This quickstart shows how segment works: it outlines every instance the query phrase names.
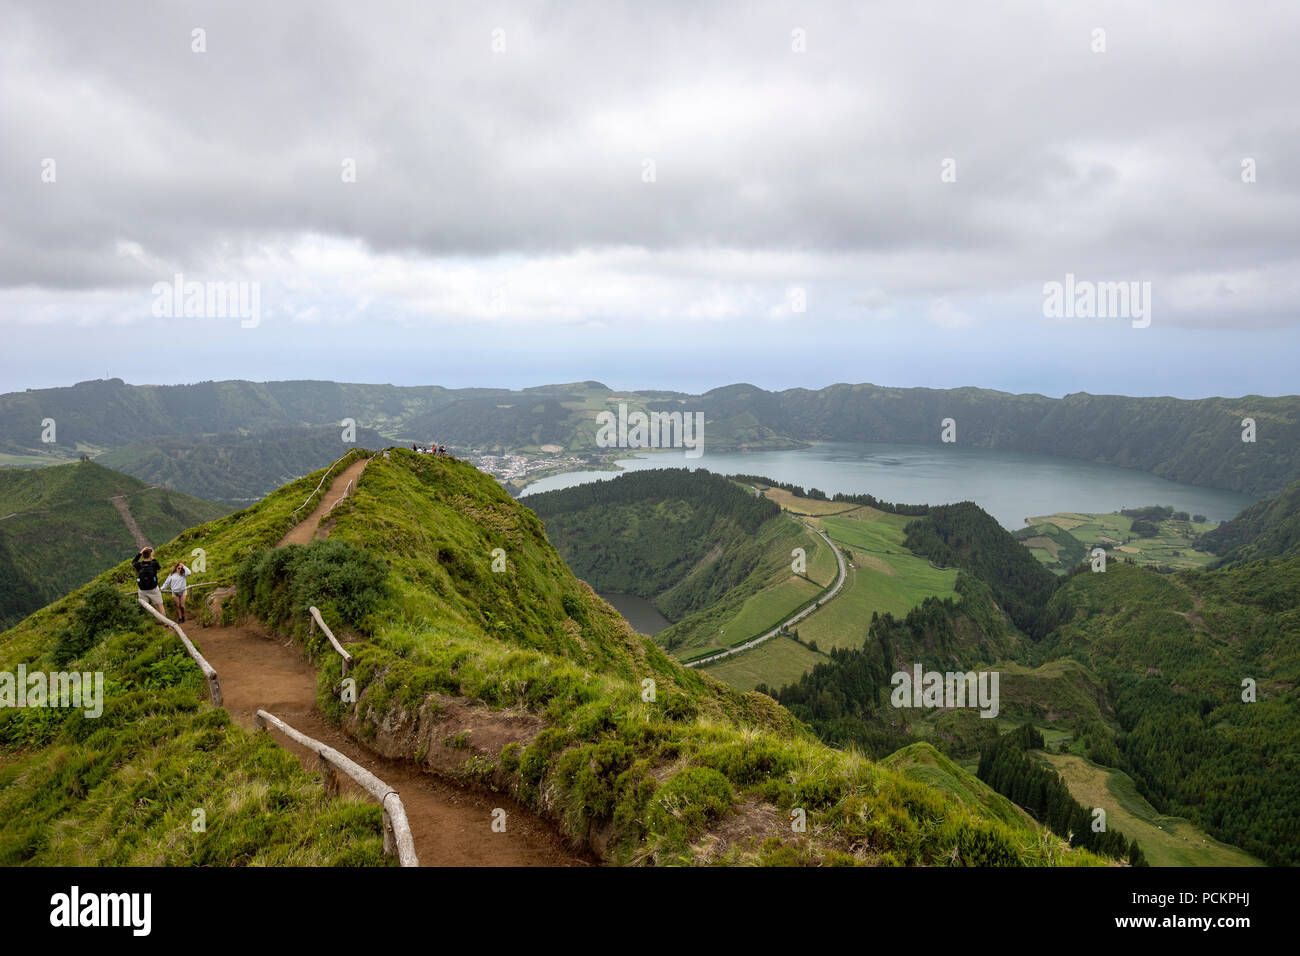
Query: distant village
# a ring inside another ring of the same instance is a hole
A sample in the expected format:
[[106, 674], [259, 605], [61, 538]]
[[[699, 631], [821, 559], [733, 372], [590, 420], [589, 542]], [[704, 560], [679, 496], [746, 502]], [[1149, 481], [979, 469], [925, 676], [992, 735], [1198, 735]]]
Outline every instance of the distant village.
[[529, 481], [545, 474], [576, 470], [580, 469], [589, 463], [589, 456], [558, 456], [552, 453], [543, 455], [511, 453], [503, 454], [487, 454], [472, 450], [466, 456], [479, 470], [492, 475], [513, 492]]

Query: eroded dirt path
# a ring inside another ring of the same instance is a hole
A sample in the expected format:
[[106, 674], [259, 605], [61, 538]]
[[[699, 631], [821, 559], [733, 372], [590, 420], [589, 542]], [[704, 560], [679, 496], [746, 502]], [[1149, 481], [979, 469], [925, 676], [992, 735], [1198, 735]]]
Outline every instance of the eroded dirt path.
[[350, 493], [349, 486], [354, 486], [369, 460], [363, 459], [351, 464], [333, 478], [329, 487], [314, 510], [305, 518], [292, 528], [278, 543], [278, 548], [292, 543], [307, 544], [313, 540], [327, 536], [327, 529], [320, 527], [321, 519], [340, 501]]
[[[589, 866], [589, 859], [569, 849], [553, 828], [507, 796], [464, 789], [408, 763], [379, 756], [325, 720], [316, 705], [316, 671], [293, 640], [275, 637], [256, 625], [201, 627], [187, 624], [187, 633], [219, 674], [224, 706], [234, 720], [252, 731], [256, 709], [265, 709], [301, 732], [333, 747], [365, 767], [399, 792], [405, 807], [421, 866]], [[358, 478], [367, 461], [358, 461], [336, 476], [316, 509], [286, 535], [279, 544], [305, 543], [329, 533], [320, 520]], [[268, 731], [312, 773], [317, 772], [317, 755], [273, 731]], [[492, 813], [497, 807], [506, 810], [506, 832], [492, 831]], [[339, 773], [340, 788], [364, 796], [364, 792], [344, 774]], [[209, 600], [220, 600], [223, 595], [213, 594]]]
[[119, 512], [127, 528], [133, 537], [137, 548], [142, 549], [149, 546], [149, 541], [143, 534], [130, 511], [125, 495], [115, 495], [109, 499]]
[[[357, 743], [323, 718], [315, 703], [316, 672], [293, 642], [271, 636], [255, 626], [186, 628], [220, 676], [223, 704], [233, 719], [250, 730], [254, 728], [254, 714], [259, 707], [276, 715], [299, 731], [325, 743], [366, 767], [399, 792], [407, 813], [420, 862], [425, 866], [555, 866], [588, 865], [586, 860], [570, 851], [551, 827], [506, 796], [463, 790], [410, 764], [383, 758]], [[279, 744], [297, 756], [309, 772], [317, 772], [316, 755], [271, 730]], [[494, 808], [506, 810], [506, 833], [492, 832], [491, 825]], [[340, 785], [354, 793], [364, 795], [344, 774], [339, 775]]]

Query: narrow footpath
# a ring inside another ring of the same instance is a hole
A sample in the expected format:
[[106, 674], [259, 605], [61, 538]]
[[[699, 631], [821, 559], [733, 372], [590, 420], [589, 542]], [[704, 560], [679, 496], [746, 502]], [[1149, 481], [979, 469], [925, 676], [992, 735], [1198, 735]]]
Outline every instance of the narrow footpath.
[[[397, 790], [404, 804], [422, 866], [588, 866], [590, 861], [570, 850], [551, 826], [506, 796], [462, 789], [409, 763], [387, 759], [372, 752], [325, 720], [315, 702], [316, 672], [294, 641], [272, 636], [257, 625], [200, 627], [187, 623], [187, 632], [219, 674], [224, 706], [236, 722], [253, 730], [255, 710], [265, 709], [303, 733], [339, 750]], [[329, 532], [320, 519], [354, 486], [366, 462], [354, 463], [334, 478], [318, 507], [286, 535], [279, 544], [306, 543]], [[314, 753], [269, 730], [313, 774], [317, 765]], [[493, 832], [491, 826], [493, 809], [506, 810], [506, 833]], [[364, 794], [345, 774], [339, 773], [340, 789]]]

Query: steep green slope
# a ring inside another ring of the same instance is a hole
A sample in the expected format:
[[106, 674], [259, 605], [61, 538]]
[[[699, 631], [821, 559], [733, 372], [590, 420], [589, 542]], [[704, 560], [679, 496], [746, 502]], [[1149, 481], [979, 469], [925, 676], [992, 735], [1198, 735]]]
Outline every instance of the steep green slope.
[[1197, 546], [1220, 556], [1223, 563], [1247, 561], [1261, 558], [1286, 556], [1300, 553], [1300, 481], [1295, 481], [1274, 498], [1258, 502], [1244, 510], [1230, 521], [1224, 523], [1200, 536]]
[[[80, 709], [0, 708], [0, 865], [383, 865], [380, 809], [374, 804], [327, 797], [317, 781], [269, 737], [253, 738], [204, 700], [204, 680], [173, 634], [161, 628], [122, 593], [133, 579], [128, 561], [0, 634], [0, 673], [13, 674], [20, 663], [30, 672], [64, 670], [104, 673], [103, 715], [89, 718]], [[210, 568], [231, 574], [240, 556], [252, 547], [272, 545], [292, 525], [291, 511], [304, 502], [320, 478], [319, 473], [283, 488], [256, 508], [191, 529], [158, 549], [163, 561], [183, 556], [200, 543], [211, 550]]]
[[[808, 835], [776, 830], [762, 845], [730, 845], [723, 861], [1010, 864], [1098, 862], [1089, 854], [1055, 852], [988, 814], [868, 761], [824, 747], [766, 696], [739, 693], [674, 663], [570, 573], [547, 540], [539, 518], [513, 501], [495, 481], [463, 463], [396, 450], [371, 462], [349, 498], [337, 508], [329, 545], [350, 546], [386, 563], [381, 600], [351, 625], [358, 701], [340, 701], [337, 657], [328, 654], [319, 664], [322, 708], [376, 748], [430, 763], [449, 719], [474, 718], [449, 747], [468, 757], [457, 770], [470, 782], [505, 789], [612, 862], [691, 862], [706, 853], [700, 841], [736, 811], [760, 803], [807, 810]], [[109, 746], [142, 723], [121, 693], [109, 693], [109, 706], [122, 716], [91, 748], [75, 752], [86, 779], [42, 815], [0, 814], [0, 834], [24, 861], [110, 861], [161, 832], [159, 818], [121, 813], [127, 803], [165, 792], [165, 781], [190, 779], [212, 786], [219, 801], [238, 784], [238, 766], [254, 778], [252, 785], [273, 788], [279, 775], [265, 764], [248, 766], [245, 733], [195, 722], [221, 720], [196, 696], [196, 676], [166, 636], [155, 646], [113, 648], [112, 641], [135, 641], [130, 632], [110, 632], [86, 654], [123, 685], [172, 687], [177, 713], [159, 714], [158, 731], [117, 753]], [[258, 567], [322, 472], [283, 488], [255, 507], [188, 531], [162, 549], [163, 559], [201, 544], [218, 579]], [[62, 766], [62, 750], [94, 729], [77, 720], [44, 737], [25, 711], [23, 733], [8, 734], [23, 772], [0, 774], [0, 799], [7, 807], [32, 808], [51, 797], [51, 781], [27, 771]], [[313, 851], [322, 862], [365, 862], [373, 811], [329, 844], [310, 849], [341, 804], [324, 800], [265, 826], [258, 839], [290, 841], [300, 854], [267, 861], [300, 861]], [[86, 587], [0, 635], [0, 666], [45, 659], [91, 590]], [[305, 640], [306, 618], [297, 577], [259, 576], [237, 596], [245, 608]], [[250, 862], [252, 839], [242, 830], [202, 859], [210, 863]], [[118, 849], [88, 845], [95, 835], [74, 826], [88, 806], [101, 807], [94, 819], [113, 826]], [[479, 734], [485, 724], [533, 727], [510, 742]], [[120, 564], [97, 581], [115, 590], [129, 581], [129, 568]], [[201, 753], [173, 745], [191, 731], [204, 735]], [[166, 860], [197, 859], [180, 843]], [[166, 758], [170, 770], [159, 780], [147, 772]], [[497, 548], [505, 553], [505, 571], [491, 570]], [[286, 767], [283, 785], [296, 786], [293, 767]], [[177, 802], [195, 799], [183, 786]]]
[[1035, 832], [1039, 829], [1032, 818], [1008, 799], [995, 791], [973, 773], [958, 766], [928, 743], [915, 743], [902, 748], [882, 761], [884, 765], [901, 772], [910, 779], [950, 792], [966, 805], [981, 807], [1010, 826]]
[[[674, 625], [657, 634], [655, 640], [685, 662], [749, 640], [770, 630], [819, 595], [835, 580], [838, 565], [825, 541], [782, 513], [777, 504], [730, 480], [702, 470], [655, 469], [529, 497], [525, 500], [546, 522], [548, 536], [576, 574], [601, 592], [633, 593], [651, 600]], [[796, 572], [792, 567], [795, 548], [804, 550], [805, 569]]]
[[1043, 632], [1041, 609], [1058, 582], [1026, 549], [991, 516], [972, 502], [961, 502], [956, 504], [931, 507], [928, 514], [907, 524], [904, 544], [913, 551], [928, 557], [937, 565], [965, 569], [989, 586], [997, 603], [1007, 612], [1015, 623], [1032, 637], [1038, 638]]
[[139, 550], [112, 498], [121, 496], [142, 533], [151, 543], [166, 541], [183, 529], [226, 513], [230, 508], [163, 488], [151, 488], [139, 480], [88, 461], [28, 470], [0, 470], [0, 615], [0, 627], [7, 627]]

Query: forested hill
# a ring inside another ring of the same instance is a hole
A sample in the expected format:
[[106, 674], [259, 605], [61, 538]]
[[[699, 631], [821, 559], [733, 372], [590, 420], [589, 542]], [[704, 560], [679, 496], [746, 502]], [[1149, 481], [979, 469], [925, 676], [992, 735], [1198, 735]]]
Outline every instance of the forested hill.
[[1038, 647], [1039, 654], [1081, 661], [1106, 684], [1119, 726], [1114, 747], [1101, 747], [1093, 756], [1127, 771], [1159, 812], [1188, 818], [1214, 835], [1274, 864], [1300, 865], [1300, 653], [1300, 611], [1294, 600], [1300, 589], [1300, 556], [1252, 562], [1229, 568], [1167, 575], [1124, 562], [1111, 562], [1104, 573], [1076, 572], [1065, 579], [1048, 604], [1049, 616], [1060, 623]]
[[[761, 447], [793, 447], [820, 440], [939, 443], [943, 419], [953, 418], [959, 443], [995, 449], [1049, 454], [1135, 468], [1174, 480], [1261, 495], [1275, 494], [1300, 477], [1300, 396], [1185, 399], [1074, 394], [1059, 399], [974, 388], [935, 389], [839, 384], [816, 390], [800, 389], [772, 392], [740, 383], [696, 395], [673, 392], [616, 392], [594, 381], [517, 390], [408, 387], [306, 381], [259, 383], [233, 381], [177, 386], [133, 386], [116, 379], [0, 395], [0, 452], [37, 460], [74, 456], [80, 450], [97, 453], [140, 441], [337, 423], [346, 417], [395, 441], [437, 441], [461, 447], [512, 449], [554, 443], [574, 452], [597, 452], [595, 414], [626, 404], [632, 409], [705, 413], [707, 447], [716, 450]], [[58, 444], [41, 441], [44, 420], [57, 421]], [[1244, 418], [1256, 421], [1255, 442], [1242, 441]]]
[[576, 574], [601, 592], [634, 594], [652, 600], [670, 620], [679, 620], [689, 613], [709, 606], [747, 577], [763, 558], [764, 548], [756, 540], [760, 527], [780, 514], [779, 506], [726, 479], [702, 470], [654, 469], [535, 495], [522, 499], [545, 523], [548, 537]]
[[112, 498], [119, 497], [146, 539], [154, 545], [167, 541], [186, 528], [230, 512], [231, 508], [163, 488], [152, 488], [137, 479], [88, 461], [36, 469], [0, 470], [0, 614], [1, 630], [135, 553], [139, 547]]
[[908, 524], [904, 543], [910, 550], [927, 557], [938, 566], [960, 568], [976, 576], [990, 588], [996, 601], [1025, 632], [1035, 639], [1043, 634], [1042, 610], [1057, 585], [1057, 578], [1039, 563], [1037, 559], [993, 518], [971, 501], [931, 507], [926, 515]]
[[1199, 548], [1221, 556], [1224, 563], [1300, 554], [1300, 480], [1286, 487], [1277, 497], [1258, 502], [1244, 510], [1233, 519], [1202, 535], [1196, 543]]

